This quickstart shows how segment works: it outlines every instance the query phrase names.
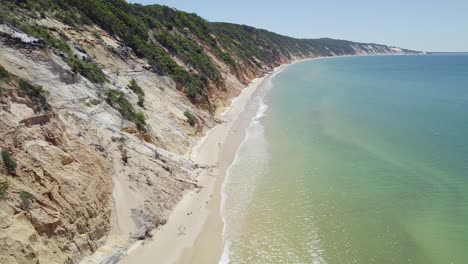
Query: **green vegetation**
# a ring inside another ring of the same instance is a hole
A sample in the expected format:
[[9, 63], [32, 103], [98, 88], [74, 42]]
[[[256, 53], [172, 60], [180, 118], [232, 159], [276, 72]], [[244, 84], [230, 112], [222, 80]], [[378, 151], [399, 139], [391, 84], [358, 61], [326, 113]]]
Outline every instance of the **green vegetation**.
[[[207, 76], [190, 73], [177, 64], [158, 44], [151, 41], [148, 32], [161, 30], [167, 25], [175, 23], [182, 33], [185, 26], [192, 28], [202, 28], [206, 36], [209, 31], [209, 24], [197, 16], [173, 10], [167, 7], [159, 6], [144, 6], [136, 4], [129, 4], [123, 0], [106, 1], [102, 0], [84, 0], [80, 1], [70, 0], [24, 0], [14, 3], [4, 0], [0, 0], [0, 5], [5, 5], [5, 10], [13, 10], [15, 6], [28, 10], [35, 10], [48, 12], [48, 14], [75, 14], [73, 19], [75, 23], [89, 24], [94, 23], [100, 26], [111, 34], [118, 36], [141, 57], [146, 58], [156, 73], [168, 75], [175, 81], [185, 87], [186, 92], [190, 96], [202, 95], [207, 85], [208, 78], [219, 79], [219, 73], [207, 56], [199, 53], [201, 48], [188, 38], [183, 42], [177, 39], [178, 45], [184, 43], [185, 47], [190, 47], [189, 55], [180, 52], [175, 55], [180, 55], [184, 61]], [[72, 58], [67, 61], [76, 71], [92, 81], [98, 83], [103, 82], [103, 78], [94, 78], [94, 74], [88, 75], [77, 58]], [[92, 74], [96, 68], [91, 68]]]
[[144, 131], [146, 127], [146, 119], [143, 113], [141, 112], [134, 112], [131, 117], [131, 121], [135, 123], [140, 131]]
[[192, 97], [203, 94], [207, 82], [206, 77], [196, 74], [192, 74], [186, 71], [173, 60], [165, 53], [161, 49], [154, 45], [149, 44], [140, 40], [136, 40], [135, 47], [136, 53], [143, 57], [147, 59], [149, 63], [157, 73], [164, 75], [166, 74], [170, 76], [176, 82], [184, 86], [187, 93]]
[[51, 34], [46, 30], [36, 25], [33, 26], [29, 25], [22, 25], [21, 28], [25, 33], [34, 37], [39, 38], [44, 40], [46, 44], [50, 46], [50, 47], [57, 48], [58, 50], [68, 54], [71, 52], [71, 48], [69, 46], [63, 39], [55, 37], [55, 36]]
[[132, 79], [129, 83], [129, 85], [127, 87], [135, 93], [139, 95], [143, 95], [144, 97], [144, 92], [142, 88], [137, 84], [136, 80]]
[[19, 88], [25, 91], [30, 92], [32, 96], [37, 97], [47, 94], [47, 91], [44, 90], [42, 86], [34, 86], [27, 81], [23, 79], [20, 79], [18, 83]]
[[21, 191], [20, 194], [20, 198], [22, 201], [27, 200], [31, 200], [35, 197], [30, 193], [25, 191]]
[[221, 50], [217, 45], [213, 45], [212, 47], [212, 51], [217, 55], [217, 57], [221, 58], [222, 60], [230, 65], [235, 66], [236, 64], [235, 60], [234, 60], [230, 54], [226, 52]]
[[198, 121], [194, 115], [190, 112], [189, 111], [185, 111], [184, 114], [185, 118], [186, 116], [190, 125], [191, 126], [195, 126], [195, 125]]
[[134, 79], [132, 79], [127, 87], [131, 90], [138, 95], [138, 100], [137, 104], [141, 107], [144, 107], [144, 98], [145, 94], [143, 90], [137, 83]]
[[6, 181], [0, 181], [0, 198], [4, 198], [6, 196], [8, 188], [9, 188], [9, 183]]
[[138, 97], [137, 105], [141, 107], [144, 107], [144, 96], [140, 95]]
[[[112, 35], [117, 36], [140, 57], [146, 59], [156, 73], [169, 76], [176, 82], [178, 86], [183, 86], [188, 96], [193, 97], [206, 94], [206, 88], [213, 83], [217, 83], [222, 79], [220, 71], [213, 61], [212, 56], [241, 71], [240, 65], [248, 65], [259, 68], [276, 66], [285, 58], [289, 59], [307, 56], [326, 56], [348, 54], [354, 54], [356, 46], [364, 50], [368, 49], [368, 44], [329, 39], [298, 39], [284, 36], [252, 27], [227, 23], [211, 23], [196, 15], [176, 10], [165, 6], [132, 4], [124, 0], [20, 0], [16, 1], [0, 0], [0, 19], [15, 25], [22, 24], [8, 15], [11, 13], [22, 14], [29, 12], [29, 16], [52, 16], [70, 25], [97, 25]], [[106, 80], [97, 66], [71, 57], [67, 62], [79, 73], [94, 82], [101, 83]], [[26, 31], [36, 36], [42, 37], [49, 45], [61, 50], [67, 50], [66, 43], [35, 27]], [[188, 66], [189, 70], [177, 64], [174, 57]], [[17, 8], [22, 8], [21, 12], [15, 12]]]
[[220, 79], [220, 73], [214, 65], [212, 61], [199, 45], [192, 39], [181, 34], [171, 34], [168, 30], [163, 30], [162, 32], [154, 35], [155, 39], [164, 46], [172, 53], [199, 71], [208, 78], [215, 81]]
[[[72, 69], [76, 73], [80, 74], [84, 77], [95, 83], [101, 84], [108, 80], [107, 79], [98, 65], [90, 60], [79, 60], [76, 56], [72, 56], [72, 50], [63, 37], [57, 37], [50, 33], [46, 28], [36, 25], [32, 25], [27, 22], [13, 18], [7, 14], [2, 21], [12, 24], [31, 36], [41, 39], [50, 47], [54, 48], [63, 53], [67, 56], [66, 62]], [[87, 23], [91, 23], [90, 20], [76, 12], [76, 10], [66, 10], [60, 9], [60, 5], [63, 1], [43, 0], [34, 1], [28, 0], [24, 0], [16, 2], [17, 6], [32, 12], [31, 15], [35, 13], [34, 11], [41, 12], [41, 16], [45, 16], [44, 10], [54, 10], [55, 17], [70, 25], [77, 26]], [[13, 3], [4, 0], [0, 0], [0, 10], [2, 8], [13, 11], [15, 7]], [[0, 11], [0, 17], [2, 14]]]
[[31, 193], [25, 191], [21, 191], [19, 195], [20, 196], [21, 204], [21, 208], [25, 210], [28, 210], [30, 207], [32, 200], [36, 199], [35, 198]]
[[0, 0], [0, 15], [3, 15], [2, 10], [6, 16], [0, 16], [0, 22], [13, 22], [12, 17], [8, 15], [17, 8], [21, 8], [25, 11], [29, 12], [29, 15], [36, 18], [45, 18], [47, 14], [52, 15], [57, 19], [71, 26], [75, 26], [85, 24], [90, 24], [91, 22], [87, 17], [83, 16], [75, 10], [66, 8], [64, 9], [59, 5], [64, 2], [61, 0], [19, 0], [15, 1], [7, 0]]
[[8, 78], [9, 77], [9, 73], [4, 67], [0, 65], [0, 80], [3, 80]]
[[11, 156], [8, 150], [4, 149], [1, 152], [3, 163], [7, 171], [10, 175], [13, 175], [15, 172], [17, 165], [16, 163]]
[[[145, 7], [140, 5], [129, 4], [123, 0], [106, 1], [98, 0], [84, 0], [80, 1], [68, 0], [61, 0], [59, 6], [64, 9], [72, 9], [77, 10], [110, 33], [118, 36], [140, 56], [146, 58], [155, 71], [160, 74], [166, 74], [170, 76], [177, 82], [183, 85], [190, 96], [201, 94], [206, 86], [206, 82], [204, 78], [196, 74], [190, 74], [177, 64], [170, 56], [149, 40], [149, 31], [153, 30], [161, 25], [157, 18], [151, 15], [154, 13], [153, 7], [160, 7], [156, 6]], [[166, 7], [163, 9], [170, 9]]]
[[66, 59], [67, 64], [70, 66], [73, 72], [81, 75], [89, 80], [94, 83], [101, 84], [107, 81], [107, 79], [105, 75], [97, 64], [90, 60], [85, 59], [81, 60], [82, 59], [77, 58], [77, 56], [73, 56]]
[[[2, 66], [0, 64], [0, 80], [8, 81], [8, 80], [10, 76], [9, 72]], [[0, 97], [4, 95], [6, 91], [7, 90], [2, 87], [0, 87]]]
[[99, 33], [96, 31], [94, 31], [93, 30], [92, 35], [96, 40], [102, 40], [101, 34], [100, 36]]
[[35, 86], [31, 84], [27, 81], [23, 79], [19, 79], [18, 84], [19, 88], [25, 92], [34, 104], [35, 108], [35, 112], [39, 112], [43, 111], [44, 112], [48, 111], [52, 108], [51, 107], [47, 102], [46, 95], [47, 97], [48, 93], [42, 86]]
[[125, 94], [123, 92], [116, 90], [107, 90], [105, 93], [107, 103], [113, 107], [118, 110], [122, 117], [134, 123], [140, 131], [146, 130], [146, 120], [144, 114], [140, 112], [136, 112], [130, 102], [125, 98]]

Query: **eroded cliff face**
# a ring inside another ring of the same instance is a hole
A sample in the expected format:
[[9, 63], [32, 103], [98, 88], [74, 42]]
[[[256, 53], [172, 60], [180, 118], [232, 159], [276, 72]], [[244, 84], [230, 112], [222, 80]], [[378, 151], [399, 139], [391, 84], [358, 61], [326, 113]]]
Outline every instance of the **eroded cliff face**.
[[[216, 121], [206, 109], [199, 108], [190, 102], [184, 94], [177, 90], [174, 83], [166, 77], [159, 76], [148, 70], [147, 64], [130, 52], [115, 39], [96, 28], [78, 30], [69, 28], [58, 22], [52, 20], [43, 22], [67, 35], [76, 52], [86, 53], [101, 64], [110, 82], [102, 85], [96, 85], [71, 71], [58, 52], [46, 48], [34, 39], [20, 39], [15, 29], [2, 25], [0, 44], [0, 64], [10, 73], [11, 77], [0, 81], [1, 92], [0, 123], [0, 146], [9, 152], [18, 165], [11, 176], [4, 168], [1, 172], [0, 181], [8, 184], [8, 188], [0, 201], [0, 263], [77, 263], [84, 257], [90, 255], [106, 242], [111, 234], [119, 246], [124, 247], [132, 240], [145, 238], [153, 228], [165, 222], [169, 211], [189, 188], [198, 188], [196, 181], [197, 167], [184, 155], [203, 130], [215, 125]], [[102, 93], [108, 89], [122, 90], [135, 107], [139, 107], [147, 118], [148, 130], [143, 134], [130, 122], [123, 119], [119, 113], [107, 103]], [[20, 78], [35, 86], [43, 86], [50, 109], [37, 111], [37, 106], [18, 85]], [[136, 106], [137, 96], [126, 87], [131, 79], [135, 79], [145, 92], [145, 107]], [[199, 121], [198, 126], [192, 127], [187, 121], [183, 111], [191, 111]], [[25, 192], [31, 194], [26, 208], [20, 194]], [[99, 40], [90, 35], [96, 31], [102, 33]]]
[[[10, 77], [0, 80], [0, 147], [9, 153], [18, 166], [10, 173], [3, 163], [0, 181], [8, 186], [0, 200], [0, 263], [77, 263], [107, 243], [109, 249], [117, 254], [133, 241], [148, 237], [151, 230], [165, 222], [170, 211], [188, 189], [203, 187], [197, 184], [196, 174], [202, 169], [188, 158], [191, 147], [203, 133], [217, 124], [216, 113], [222, 110], [251, 80], [272, 70], [275, 66], [295, 60], [318, 56], [312, 53], [302, 54], [277, 54], [274, 63], [254, 63], [236, 58], [238, 65], [233, 67], [218, 59], [215, 55], [208, 53], [223, 76], [218, 83], [210, 83], [205, 97], [190, 98], [171, 78], [156, 74], [144, 58], [138, 57], [116, 37], [95, 26], [70, 27], [54, 19], [42, 18], [32, 22], [65, 39], [77, 57], [91, 58], [100, 65], [109, 82], [102, 84], [95, 84], [71, 70], [65, 61], [65, 54], [10, 26], [0, 24], [0, 64], [10, 73]], [[109, 90], [121, 91], [133, 107], [145, 115], [147, 128], [143, 131], [127, 120], [106, 99], [105, 92]], [[376, 54], [401, 52], [384, 46], [358, 46], [354, 46], [354, 54]], [[21, 88], [20, 78], [36, 87], [41, 85], [46, 102], [34, 99]], [[138, 95], [127, 86], [133, 78], [143, 90], [145, 95], [144, 106], [138, 104]], [[191, 127], [184, 112], [192, 113], [197, 123]], [[174, 57], [175, 61], [187, 70], [191, 67]], [[86, 260], [92, 263], [103, 260], [98, 256]]]
[[[112, 183], [110, 164], [93, 149], [89, 145], [83, 144], [77, 135], [68, 130], [58, 115], [52, 114], [31, 117], [33, 113], [26, 105], [3, 99], [0, 124], [0, 144], [4, 150], [9, 151], [17, 163], [17, 167], [13, 175], [1, 176], [1, 180], [8, 183], [7, 193], [0, 202], [0, 248], [5, 254], [0, 254], [0, 263], [46, 263], [55, 262], [59, 263], [72, 262], [95, 251], [104, 242], [110, 228]], [[32, 194], [30, 198], [23, 197], [24, 193]]]

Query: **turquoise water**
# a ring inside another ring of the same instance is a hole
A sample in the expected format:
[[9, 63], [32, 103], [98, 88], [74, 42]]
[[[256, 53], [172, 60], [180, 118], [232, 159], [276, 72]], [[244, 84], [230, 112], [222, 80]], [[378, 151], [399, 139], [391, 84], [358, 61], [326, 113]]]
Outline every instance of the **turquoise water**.
[[335, 58], [316, 60], [290, 66], [273, 78], [264, 97], [261, 93], [255, 99], [261, 110], [248, 129], [246, 139], [242, 145], [224, 183], [222, 212], [225, 223], [224, 238], [226, 242], [223, 262], [238, 263], [453, 263], [468, 263], [468, 55], [427, 55], [423, 56], [380, 56]]

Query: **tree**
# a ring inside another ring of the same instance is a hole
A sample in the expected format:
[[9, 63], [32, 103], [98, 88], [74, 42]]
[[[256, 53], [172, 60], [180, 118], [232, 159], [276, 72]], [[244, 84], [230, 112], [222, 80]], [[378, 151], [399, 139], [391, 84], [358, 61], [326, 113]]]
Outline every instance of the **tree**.
[[129, 85], [127, 87], [135, 93], [139, 95], [143, 95], [144, 96], [145, 94], [143, 90], [138, 84], [136, 81], [137, 80], [132, 79], [129, 83]]
[[138, 102], [137, 103], [140, 107], [144, 107], [144, 96], [140, 95], [138, 97]]
[[138, 100], [137, 104], [141, 107], [144, 107], [144, 98], [145, 94], [142, 88], [137, 84], [136, 80], [132, 79], [127, 87], [131, 90], [138, 95]]
[[187, 118], [190, 125], [191, 126], [193, 126], [198, 122], [196, 118], [195, 118], [193, 114], [187, 111], [185, 111], [184, 114]]
[[6, 181], [0, 181], [0, 198], [4, 198], [6, 196], [9, 185], [10, 184]]
[[4, 67], [0, 65], [0, 79], [5, 79], [9, 77], [9, 73], [8, 72]]
[[15, 170], [17, 166], [16, 162], [13, 160], [8, 150], [4, 149], [1, 152], [3, 163], [7, 170], [10, 175], [14, 174]]

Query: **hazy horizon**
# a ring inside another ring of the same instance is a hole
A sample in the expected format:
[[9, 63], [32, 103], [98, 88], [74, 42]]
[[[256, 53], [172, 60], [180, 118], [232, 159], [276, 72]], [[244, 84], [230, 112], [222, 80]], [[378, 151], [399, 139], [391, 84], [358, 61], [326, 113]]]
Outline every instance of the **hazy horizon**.
[[214, 2], [200, 1], [196, 2], [176, 0], [127, 0], [132, 3], [166, 5], [186, 12], [195, 13], [212, 22], [227, 22], [247, 25], [268, 30], [280, 34], [298, 38], [333, 38], [368, 43], [375, 43], [415, 50], [431, 52], [468, 52], [468, 36], [459, 33], [467, 31], [463, 26], [468, 24], [468, 17], [464, 13], [468, 8], [468, 2], [455, 0], [447, 1], [433, 1], [429, 4], [425, 1], [416, 1], [408, 2], [401, 0], [378, 3], [368, 0], [364, 0], [342, 3], [328, 3], [297, 0], [293, 5], [289, 2], [251, 1], [241, 0], [234, 2], [222, 0]]

